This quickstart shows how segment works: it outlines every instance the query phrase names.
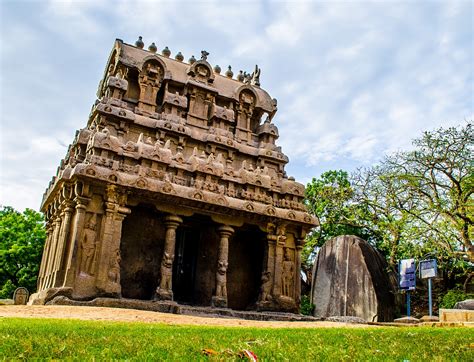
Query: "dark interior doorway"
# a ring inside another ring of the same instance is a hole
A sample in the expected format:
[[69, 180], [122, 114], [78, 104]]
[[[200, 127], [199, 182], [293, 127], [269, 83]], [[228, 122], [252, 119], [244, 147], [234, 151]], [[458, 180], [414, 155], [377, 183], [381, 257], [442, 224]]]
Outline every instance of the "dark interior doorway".
[[200, 238], [200, 231], [196, 228], [185, 227], [177, 230], [175, 252], [175, 258], [173, 266], [173, 290], [174, 300], [180, 303], [189, 304], [195, 304], [195, 284], [198, 249]]
[[263, 267], [263, 260], [265, 244], [265, 234], [256, 226], [245, 225], [236, 231], [229, 243], [229, 265], [227, 273], [228, 306], [233, 309], [242, 310], [254, 309], [258, 298], [261, 281], [261, 275]]

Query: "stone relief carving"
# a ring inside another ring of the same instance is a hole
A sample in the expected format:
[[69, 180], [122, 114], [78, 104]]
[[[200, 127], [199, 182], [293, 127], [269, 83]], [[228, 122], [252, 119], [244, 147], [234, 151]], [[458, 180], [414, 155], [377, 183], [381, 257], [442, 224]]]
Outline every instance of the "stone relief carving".
[[218, 260], [218, 265], [216, 277], [216, 297], [220, 297], [222, 298], [227, 297], [227, 290], [226, 275], [228, 264], [227, 262], [220, 260], [219, 262]]
[[282, 294], [291, 298], [294, 298], [294, 286], [295, 266], [294, 262], [291, 257], [290, 248], [284, 248], [284, 258], [282, 272]]
[[80, 266], [80, 271], [89, 275], [94, 275], [93, 267], [95, 258], [97, 241], [96, 242], [97, 228], [97, 218], [96, 214], [92, 214], [89, 220], [85, 226], [84, 233], [81, 245], [82, 253], [81, 261]]
[[171, 255], [166, 252], [164, 252], [161, 265], [161, 274], [160, 289], [167, 290], [171, 290], [172, 282], [172, 268], [174, 257], [174, 255]]

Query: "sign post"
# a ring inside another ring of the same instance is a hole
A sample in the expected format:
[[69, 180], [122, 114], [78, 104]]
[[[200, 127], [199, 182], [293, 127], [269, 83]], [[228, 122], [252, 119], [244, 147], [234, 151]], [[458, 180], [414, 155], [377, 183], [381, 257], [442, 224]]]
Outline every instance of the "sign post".
[[411, 311], [410, 291], [415, 290], [416, 286], [416, 264], [415, 259], [404, 259], [399, 261], [399, 289], [407, 291], [407, 316], [410, 317]]
[[426, 260], [420, 261], [420, 278], [424, 279], [428, 279], [428, 291], [429, 311], [429, 316], [432, 317], [432, 278], [433, 278], [437, 276], [437, 263], [436, 259], [428, 259], [430, 260]]

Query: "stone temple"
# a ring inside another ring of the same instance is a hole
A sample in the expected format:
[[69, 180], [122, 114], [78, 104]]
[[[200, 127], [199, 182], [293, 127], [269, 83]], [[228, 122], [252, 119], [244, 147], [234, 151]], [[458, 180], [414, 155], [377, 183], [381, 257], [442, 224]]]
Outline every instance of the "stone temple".
[[40, 269], [37, 293], [31, 297], [32, 303], [46, 303], [55, 296], [67, 296], [74, 300], [90, 300], [100, 297], [153, 301], [174, 301], [180, 304], [248, 310], [297, 311], [300, 297], [300, 254], [306, 234], [318, 221], [308, 214], [303, 203], [304, 186], [286, 175], [284, 168], [289, 160], [275, 143], [279, 133], [272, 121], [278, 105], [260, 86], [260, 68], [249, 74], [241, 72], [234, 80], [231, 67], [222, 75], [219, 66], [212, 67], [207, 60], [209, 54], [203, 50], [199, 61], [192, 57], [186, 64], [181, 53], [172, 58], [167, 47], [158, 55], [154, 43], [146, 51], [140, 37], [135, 46], [116, 40], [86, 126], [77, 133], [44, 195], [41, 208], [47, 220], [47, 237]]

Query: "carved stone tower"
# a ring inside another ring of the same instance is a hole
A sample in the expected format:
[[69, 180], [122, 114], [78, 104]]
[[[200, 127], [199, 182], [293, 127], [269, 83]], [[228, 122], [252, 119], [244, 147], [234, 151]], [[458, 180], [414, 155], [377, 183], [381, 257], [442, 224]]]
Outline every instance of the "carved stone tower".
[[304, 186], [285, 176], [284, 167], [288, 159], [275, 144], [279, 132], [272, 121], [276, 111], [276, 102], [260, 86], [260, 69], [234, 80], [230, 69], [222, 76], [218, 65], [213, 69], [207, 60], [208, 53], [203, 50], [201, 59], [185, 63], [180, 52], [173, 60], [167, 48], [158, 56], [154, 44], [146, 52], [141, 41], [134, 46], [116, 40], [86, 127], [78, 131], [44, 195], [42, 206], [47, 222], [47, 235], [38, 282], [38, 293], [31, 298], [38, 303], [44, 303], [58, 295], [66, 295], [73, 299], [86, 300], [101, 296], [146, 300], [173, 300], [179, 303], [242, 309], [297, 311], [300, 297], [300, 254], [306, 232], [318, 222], [307, 213], [303, 203]]

